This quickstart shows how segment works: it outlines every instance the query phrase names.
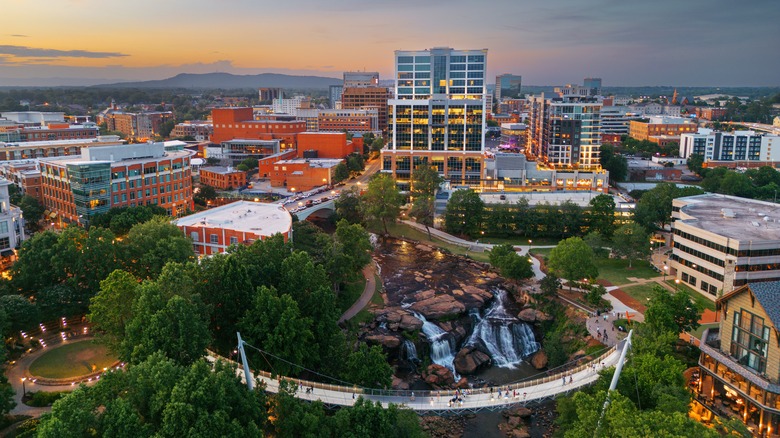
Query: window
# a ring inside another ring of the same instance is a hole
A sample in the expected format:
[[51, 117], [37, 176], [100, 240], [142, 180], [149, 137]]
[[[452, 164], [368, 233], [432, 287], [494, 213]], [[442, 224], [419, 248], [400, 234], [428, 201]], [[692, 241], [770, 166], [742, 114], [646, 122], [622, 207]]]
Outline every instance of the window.
[[231, 245], [239, 243], [237, 237], [233, 236], [231, 236], [230, 239], [230, 243]]
[[743, 309], [734, 313], [733, 322], [732, 341], [730, 354], [734, 358], [741, 364], [761, 373], [766, 372], [767, 345], [769, 341], [770, 333], [770, 328], [764, 325], [764, 319]]
[[0, 250], [9, 249], [10, 247], [10, 238], [8, 237], [3, 237], [1, 238], [0, 239]]
[[216, 234], [210, 234], [210, 243], [215, 244], [219, 243], [218, 242], [218, 235]]
[[8, 233], [9, 228], [8, 226], [8, 222], [4, 221], [2, 222], [0, 222], [0, 233]]

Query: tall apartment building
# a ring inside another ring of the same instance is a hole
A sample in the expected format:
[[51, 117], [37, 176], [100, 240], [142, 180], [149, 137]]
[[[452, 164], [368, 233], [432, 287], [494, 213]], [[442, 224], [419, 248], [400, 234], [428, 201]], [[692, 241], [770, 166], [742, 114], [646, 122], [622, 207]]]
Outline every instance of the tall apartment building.
[[520, 75], [506, 74], [496, 76], [496, 82], [494, 94], [496, 102], [501, 102], [503, 98], [515, 99], [519, 98], [521, 94], [522, 77]]
[[590, 95], [594, 96], [601, 95], [602, 87], [602, 78], [585, 78], [583, 81], [583, 87], [590, 90]]
[[450, 48], [443, 47], [417, 51], [395, 51], [395, 98], [389, 101], [388, 129], [390, 141], [382, 153], [383, 171], [392, 173], [403, 190], [408, 189], [413, 168], [424, 163], [434, 166], [444, 177], [456, 184], [479, 184], [484, 174], [484, 141], [487, 49], [475, 50], [457, 50]]
[[541, 96], [534, 96], [529, 99], [530, 107], [527, 154], [536, 158], [537, 162], [556, 168], [576, 168], [596, 170], [600, 169], [601, 123], [600, 112], [602, 105], [595, 98], [576, 95], [566, 95], [562, 97], [546, 98], [542, 93]]
[[376, 109], [378, 112], [378, 129], [384, 132], [387, 130], [388, 106], [388, 101], [391, 96], [390, 90], [385, 87], [372, 86], [370, 87], [348, 87], [343, 89], [341, 100], [341, 109]]
[[688, 158], [694, 154], [702, 155], [705, 162], [714, 161], [749, 161], [767, 163], [780, 161], [780, 135], [758, 134], [753, 131], [736, 131], [731, 133], [699, 128], [698, 132], [681, 134], [679, 154], [683, 158]]
[[111, 207], [123, 207], [143, 205], [157, 205], [166, 209], [170, 215], [178, 215], [193, 207], [190, 152], [182, 150], [166, 151], [164, 143], [145, 143], [141, 144], [108, 146], [84, 148], [79, 157], [60, 157], [39, 159], [42, 178], [43, 205], [60, 221], [68, 223], [88, 224], [91, 216], [108, 211]]
[[379, 76], [379, 72], [356, 72], [343, 72], [343, 88], [358, 87], [373, 87], [378, 86]]
[[343, 91], [344, 87], [343, 85], [329, 85], [329, 105], [331, 109], [340, 109], [340, 104]]

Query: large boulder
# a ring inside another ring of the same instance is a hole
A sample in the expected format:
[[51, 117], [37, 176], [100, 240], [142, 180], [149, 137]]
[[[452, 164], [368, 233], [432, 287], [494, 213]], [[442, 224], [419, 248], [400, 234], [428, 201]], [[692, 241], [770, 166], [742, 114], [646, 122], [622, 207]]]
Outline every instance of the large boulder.
[[401, 339], [396, 336], [385, 334], [369, 334], [364, 338], [367, 343], [375, 344], [380, 345], [387, 349], [395, 349], [399, 347], [401, 343]]
[[490, 362], [490, 357], [486, 354], [472, 347], [463, 347], [457, 354], [453, 362], [456, 372], [466, 375], [475, 373], [474, 372], [482, 365]]
[[450, 387], [455, 383], [453, 374], [450, 370], [443, 366], [436, 364], [431, 364], [424, 371], [422, 375], [426, 383], [436, 388]]
[[479, 307], [482, 307], [486, 301], [490, 300], [493, 296], [492, 292], [470, 285], [461, 284], [461, 289], [464, 293], [463, 298], [466, 301]]
[[420, 313], [427, 319], [434, 320], [459, 315], [465, 312], [466, 308], [464, 304], [455, 300], [452, 296], [442, 294], [414, 303], [409, 309]]
[[532, 356], [529, 362], [535, 369], [540, 370], [546, 368], [548, 363], [548, 358], [545, 352], [540, 349]]
[[543, 312], [535, 309], [529, 308], [525, 308], [518, 314], [518, 318], [523, 321], [531, 323], [537, 322], [546, 321], [551, 319], [551, 317]]
[[401, 316], [399, 324], [399, 329], [404, 331], [409, 330], [413, 331], [415, 330], [419, 330], [423, 327], [423, 322], [417, 318], [410, 314], [406, 313]]

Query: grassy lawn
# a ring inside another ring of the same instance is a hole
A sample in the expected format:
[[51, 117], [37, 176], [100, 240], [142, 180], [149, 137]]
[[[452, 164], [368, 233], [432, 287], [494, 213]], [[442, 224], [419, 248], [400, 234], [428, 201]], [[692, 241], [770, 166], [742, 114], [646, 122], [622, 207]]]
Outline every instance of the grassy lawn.
[[693, 300], [696, 303], [704, 309], [715, 311], [715, 302], [705, 297], [698, 292], [692, 289], [683, 283], [675, 284], [674, 279], [666, 281], [666, 283], [673, 287], [677, 286], [678, 290], [687, 293]]
[[348, 282], [341, 290], [337, 298], [337, 304], [339, 312], [342, 313], [348, 309], [358, 300], [364, 289], [366, 280], [359, 271], [354, 281]]
[[641, 303], [647, 305], [648, 299], [652, 296], [654, 283], [648, 283], [650, 284], [645, 284], [621, 288], [620, 289]]
[[628, 268], [628, 260], [618, 259], [600, 258], [595, 260], [599, 273], [599, 278], [606, 280], [615, 285], [631, 283], [628, 277], [633, 277], [645, 279], [659, 276], [660, 274], [651, 269], [651, 264], [647, 261], [634, 260], [631, 269]]
[[467, 248], [452, 244], [437, 238], [433, 235], [431, 240], [425, 231], [421, 231], [404, 224], [398, 223], [388, 224], [388, 231], [391, 236], [408, 238], [419, 242], [445, 249], [454, 254], [465, 256], [481, 262], [489, 263], [489, 258], [487, 252], [479, 252], [469, 251]]
[[57, 379], [81, 376], [109, 367], [116, 362], [117, 358], [110, 353], [105, 346], [88, 341], [82, 341], [70, 342], [51, 349], [35, 360], [30, 366], [29, 370], [32, 375], [41, 377]]
[[[514, 236], [512, 237], [490, 237], [480, 238], [480, 242], [495, 244], [510, 244], [518, 246], [523, 246], [528, 245], [529, 238], [522, 236]], [[554, 238], [530, 238], [532, 241], [532, 245], [538, 245], [542, 246], [557, 245], [561, 239]]]
[[544, 257], [549, 257], [550, 254], [553, 248], [534, 248], [532, 247], [529, 252], [534, 255], [540, 255]]

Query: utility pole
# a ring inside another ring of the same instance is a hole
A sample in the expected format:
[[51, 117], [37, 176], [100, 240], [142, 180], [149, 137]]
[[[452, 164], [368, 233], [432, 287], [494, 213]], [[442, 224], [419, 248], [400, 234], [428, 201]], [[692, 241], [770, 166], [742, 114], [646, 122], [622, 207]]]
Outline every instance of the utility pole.
[[238, 344], [238, 349], [241, 359], [244, 371], [245, 378], [247, 386], [250, 391], [254, 390], [254, 383], [249, 367], [244, 348], [244, 342], [241, 337], [240, 332], [237, 332]]

